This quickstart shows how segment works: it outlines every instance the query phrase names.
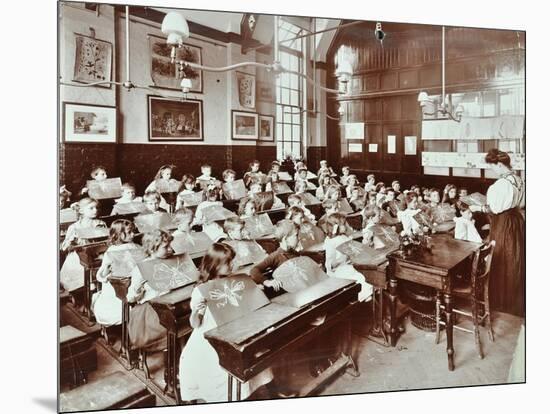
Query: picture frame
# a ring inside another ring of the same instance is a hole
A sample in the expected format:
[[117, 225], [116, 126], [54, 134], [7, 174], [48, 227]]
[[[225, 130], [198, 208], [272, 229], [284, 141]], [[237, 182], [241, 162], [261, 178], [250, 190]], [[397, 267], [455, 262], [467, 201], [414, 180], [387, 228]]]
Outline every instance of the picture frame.
[[[192, 86], [190, 92], [203, 94], [203, 80], [202, 71], [187, 67], [180, 68], [178, 64], [171, 62], [171, 48], [166, 42], [166, 38], [159, 36], [148, 34], [150, 65], [150, 75], [153, 87], [181, 91], [180, 84], [183, 77], [191, 79]], [[199, 64], [202, 64], [202, 48], [191, 44], [183, 43], [182, 46], [176, 49], [176, 60], [183, 60]]]
[[[113, 48], [112, 43], [89, 36], [77, 33], [74, 33], [75, 45], [75, 59], [73, 73], [73, 81], [78, 83], [111, 82], [112, 78], [112, 70]], [[111, 84], [103, 84], [95, 86], [110, 89]]]
[[183, 101], [177, 98], [169, 98], [152, 95], [147, 95], [148, 107], [148, 141], [153, 142], [190, 141], [204, 141], [203, 126], [203, 102], [200, 100], [187, 99]]
[[117, 108], [114, 106], [107, 106], [91, 104], [85, 104], [73, 102], [63, 102], [63, 141], [67, 143], [116, 143], [117, 139]]
[[231, 113], [231, 120], [232, 140], [248, 140], [257, 141], [259, 133], [259, 117], [257, 113], [244, 111], [232, 110]]
[[274, 116], [268, 115], [263, 115], [259, 114], [259, 141], [274, 142], [275, 133], [274, 129], [275, 127]]
[[252, 74], [236, 71], [237, 88], [238, 88], [239, 103], [241, 107], [249, 109], [255, 109], [256, 93], [256, 76]]
[[275, 82], [273, 79], [273, 82], [257, 81], [256, 91], [257, 95], [256, 99], [261, 102], [274, 103], [275, 101], [275, 90], [274, 86]]

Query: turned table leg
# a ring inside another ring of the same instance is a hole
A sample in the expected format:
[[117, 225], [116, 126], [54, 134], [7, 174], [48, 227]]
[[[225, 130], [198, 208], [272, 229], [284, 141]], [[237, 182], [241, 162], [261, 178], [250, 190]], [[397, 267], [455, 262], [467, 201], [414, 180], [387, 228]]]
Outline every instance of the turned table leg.
[[453, 326], [452, 303], [452, 296], [446, 293], [444, 296], [445, 309], [446, 323], [447, 351], [448, 359], [448, 369], [453, 372], [454, 369], [454, 359], [453, 336]]

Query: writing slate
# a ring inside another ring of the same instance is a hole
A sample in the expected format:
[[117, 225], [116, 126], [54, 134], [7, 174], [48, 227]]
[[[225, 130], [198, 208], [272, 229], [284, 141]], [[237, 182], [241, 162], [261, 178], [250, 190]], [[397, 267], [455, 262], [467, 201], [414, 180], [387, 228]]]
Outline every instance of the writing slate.
[[257, 263], [261, 261], [267, 257], [267, 254], [259, 244], [254, 241], [242, 240], [227, 240], [223, 242], [232, 247], [236, 253], [235, 257], [233, 261], [233, 265], [235, 269], [251, 264]]
[[181, 186], [181, 182], [175, 179], [171, 179], [167, 180], [162, 178], [155, 180], [154, 184], [156, 189], [159, 193], [173, 193], [178, 192]]
[[84, 239], [88, 240], [108, 238], [109, 234], [109, 229], [105, 227], [89, 227], [87, 228], [82, 228], [76, 229], [76, 236], [80, 239]]
[[392, 229], [382, 225], [375, 225], [372, 229], [374, 236], [375, 249], [380, 245], [380, 248], [389, 249], [393, 249], [398, 250], [400, 243], [399, 235]]
[[290, 188], [287, 183], [283, 181], [278, 181], [280, 182], [273, 182], [272, 184], [272, 188], [275, 193], [275, 194], [279, 195], [280, 194], [289, 194], [293, 192]]
[[354, 211], [350, 205], [347, 199], [344, 198], [339, 200], [339, 212], [345, 215], [352, 214]]
[[196, 180], [197, 185], [199, 186], [201, 190], [203, 190], [207, 189], [210, 185], [218, 187], [222, 184], [221, 183], [220, 181], [212, 177], [209, 179], [200, 179], [200, 178]]
[[114, 215], [126, 215], [130, 214], [143, 213], [147, 211], [147, 208], [143, 202], [139, 202], [131, 201], [133, 202], [120, 203], [114, 204]]
[[476, 192], [469, 195], [460, 197], [460, 201], [461, 201], [468, 205], [473, 205], [482, 206], [487, 204], [487, 197], [484, 195], [480, 193]]
[[113, 251], [107, 252], [107, 256], [111, 261], [111, 275], [114, 277], [130, 277], [133, 270], [137, 264], [142, 261], [147, 257], [144, 251], [140, 247], [135, 249], [128, 249], [121, 251]]
[[318, 227], [310, 223], [305, 223], [300, 227], [299, 238], [299, 242], [303, 250], [306, 250], [315, 245], [320, 244], [324, 242], [326, 236], [324, 232]]
[[156, 212], [154, 213], [142, 214], [134, 218], [134, 222], [138, 229], [142, 233], [147, 233], [159, 229], [165, 230], [169, 230], [176, 229], [178, 225], [177, 219], [172, 215], [162, 212]]
[[142, 277], [147, 281], [152, 288], [158, 292], [163, 292], [186, 286], [197, 281], [199, 273], [189, 255], [185, 254], [163, 259], [156, 259], [143, 261], [137, 264]]
[[386, 257], [389, 252], [384, 249], [379, 250], [371, 248], [360, 242], [351, 239], [350, 241], [343, 243], [336, 248], [341, 253], [347, 256], [354, 265], [366, 266], [375, 268], [379, 265], [386, 261]]
[[310, 205], [314, 205], [321, 204], [321, 201], [311, 194], [306, 192], [306, 193], [299, 194], [306, 206]]
[[269, 300], [265, 295], [248, 275], [233, 275], [227, 277], [208, 281], [208, 282], [201, 284], [197, 287], [202, 295], [206, 300], [206, 304], [217, 326], [220, 326], [237, 319], [269, 304]]
[[207, 224], [216, 221], [220, 221], [225, 220], [232, 217], [237, 217], [237, 215], [229, 210], [220, 205], [211, 205], [213, 206], [206, 207], [202, 210], [202, 214], [204, 218], [204, 222]]
[[278, 173], [278, 176], [279, 180], [284, 181], [293, 181], [293, 180], [289, 173], [285, 171], [282, 171]]
[[102, 181], [88, 180], [86, 186], [88, 189], [88, 194], [89, 196], [98, 200], [105, 199], [117, 198], [121, 197], [122, 193], [122, 183], [120, 177], [115, 178], [109, 178]]
[[256, 204], [257, 211], [261, 212], [263, 211], [270, 210], [272, 207], [274, 203], [274, 192], [270, 191], [271, 192], [260, 192], [253, 195], [254, 200]]
[[248, 217], [244, 219], [245, 224], [245, 228], [248, 232], [251, 239], [256, 239], [264, 237], [269, 235], [273, 235], [275, 231], [275, 227], [272, 222], [268, 214], [264, 213], [256, 216]]
[[306, 181], [306, 186], [307, 190], [316, 190], [317, 188], [318, 187], [314, 184], [308, 181]]
[[282, 287], [285, 291], [293, 293], [315, 284], [327, 278], [328, 276], [314, 260], [306, 256], [299, 256], [286, 261], [273, 272], [273, 279], [278, 280], [282, 282]]
[[71, 208], [68, 208], [60, 210], [60, 224], [68, 224], [76, 222], [78, 219], [78, 215], [76, 211]]
[[237, 200], [246, 197], [247, 193], [244, 183], [242, 179], [227, 183], [223, 183], [222, 186], [223, 193], [226, 198], [230, 200]]
[[307, 171], [306, 181], [307, 180], [314, 179], [318, 178], [316, 177], [318, 176], [309, 171]]
[[185, 207], [191, 207], [196, 206], [202, 202], [204, 197], [204, 195], [203, 191], [198, 191], [200, 192], [196, 192], [184, 195], [180, 193], [178, 196], [183, 202]]
[[176, 254], [188, 253], [190, 255], [195, 255], [201, 253], [205, 253], [210, 247], [213, 243], [212, 239], [204, 232], [190, 232], [186, 233], [174, 235], [171, 246], [175, 253]]

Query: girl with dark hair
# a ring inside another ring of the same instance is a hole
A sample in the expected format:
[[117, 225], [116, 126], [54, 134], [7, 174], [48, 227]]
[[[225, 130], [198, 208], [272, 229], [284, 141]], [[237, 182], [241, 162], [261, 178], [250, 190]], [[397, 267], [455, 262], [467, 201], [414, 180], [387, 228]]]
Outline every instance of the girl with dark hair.
[[496, 241], [492, 262], [490, 285], [490, 292], [491, 308], [520, 316], [525, 316], [525, 218], [519, 210], [525, 206], [524, 195], [524, 181], [512, 171], [509, 154], [492, 148], [487, 154], [485, 160], [492, 170], [500, 176], [489, 188], [487, 192], [487, 205], [481, 206], [470, 205], [471, 211], [482, 211], [489, 214], [491, 219], [490, 230], [490, 240]]
[[[180, 356], [179, 371], [180, 386], [182, 400], [189, 401], [202, 400], [208, 402], [220, 402], [227, 401], [228, 377], [227, 373], [219, 364], [219, 358], [216, 352], [204, 337], [203, 333], [217, 327], [216, 323], [206, 304], [207, 300], [201, 293], [199, 289], [195, 287], [192, 292], [190, 305], [191, 309], [190, 323], [193, 331]], [[209, 281], [230, 276], [232, 269], [232, 262], [235, 257], [235, 251], [228, 245], [221, 243], [214, 243], [202, 261], [199, 271], [200, 274], [196, 287]], [[243, 398], [247, 398], [255, 390], [261, 386], [270, 382], [273, 378], [271, 369], [266, 369], [242, 385]]]
[[[139, 255], [142, 254], [145, 259], [145, 255], [141, 246], [133, 242], [134, 235], [138, 232], [134, 223], [128, 220], [120, 219], [113, 222], [110, 228], [110, 245], [103, 257], [101, 265], [96, 275], [96, 279], [101, 283], [102, 289], [94, 294], [92, 300], [92, 310], [98, 323], [105, 326], [120, 325], [122, 318], [122, 302], [116, 295], [115, 291], [109, 280], [113, 270], [112, 269], [113, 262], [112, 253], [117, 252], [133, 251]], [[131, 276], [130, 272], [129, 274], [124, 276]]]

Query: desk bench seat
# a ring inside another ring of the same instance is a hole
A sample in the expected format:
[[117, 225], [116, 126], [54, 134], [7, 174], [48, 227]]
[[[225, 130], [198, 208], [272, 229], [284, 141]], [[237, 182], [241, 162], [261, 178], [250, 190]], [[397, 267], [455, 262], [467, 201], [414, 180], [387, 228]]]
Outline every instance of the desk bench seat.
[[142, 408], [155, 406], [156, 400], [154, 395], [136, 378], [122, 372], [116, 372], [94, 382], [69, 391], [60, 395], [60, 412], [89, 411], [115, 409], [123, 409]]

